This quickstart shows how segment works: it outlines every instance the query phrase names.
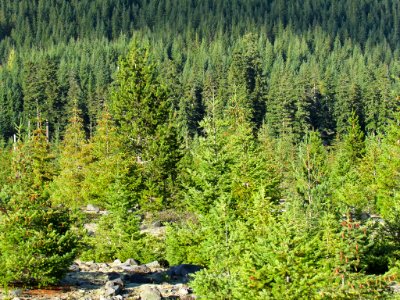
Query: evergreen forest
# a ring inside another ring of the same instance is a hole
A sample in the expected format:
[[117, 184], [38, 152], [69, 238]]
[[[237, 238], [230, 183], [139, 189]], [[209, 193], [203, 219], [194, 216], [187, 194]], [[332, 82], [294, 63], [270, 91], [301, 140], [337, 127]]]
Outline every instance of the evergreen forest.
[[[44, 286], [57, 283], [75, 259], [102, 262], [132, 258], [141, 262], [164, 261], [170, 265], [193, 264], [203, 267], [189, 282], [199, 299], [400, 299], [394, 291], [400, 279], [400, 2], [396, 0], [79, 0], [1, 0], [0, 5], [0, 286]], [[90, 236], [85, 232], [84, 224], [94, 221], [83, 210], [90, 205], [107, 212], [96, 219], [97, 231]], [[155, 222], [165, 228], [165, 234], [157, 237], [142, 231], [143, 225]]]

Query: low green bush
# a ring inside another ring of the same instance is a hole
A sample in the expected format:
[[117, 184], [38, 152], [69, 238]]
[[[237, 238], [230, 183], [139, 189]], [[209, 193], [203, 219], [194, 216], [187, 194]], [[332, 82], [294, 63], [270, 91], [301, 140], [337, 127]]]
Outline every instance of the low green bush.
[[12, 285], [41, 286], [56, 283], [65, 273], [73, 261], [77, 253], [77, 238], [71, 227], [72, 223], [67, 210], [60, 208], [53, 208], [47, 200], [40, 199], [29, 199], [24, 203], [16, 204], [3, 212], [0, 217], [0, 280], [2, 285]]

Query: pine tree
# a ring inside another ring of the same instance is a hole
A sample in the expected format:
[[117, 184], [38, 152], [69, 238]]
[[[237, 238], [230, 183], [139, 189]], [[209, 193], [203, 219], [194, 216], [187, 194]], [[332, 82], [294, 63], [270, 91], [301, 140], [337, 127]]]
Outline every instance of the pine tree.
[[341, 134], [347, 131], [348, 126], [352, 126], [351, 121], [357, 115], [359, 126], [363, 125], [362, 110], [362, 102], [361, 88], [357, 82], [354, 83], [355, 79], [350, 79], [348, 74], [343, 74], [339, 77], [336, 89], [336, 99], [334, 107], [334, 116], [336, 120], [336, 131]]
[[15, 132], [15, 124], [19, 124], [23, 108], [23, 101], [21, 84], [19, 81], [20, 74], [18, 62], [11, 54], [16, 52], [11, 51], [7, 67], [0, 70], [0, 128], [1, 136], [6, 139], [12, 136]]
[[146, 148], [159, 125], [164, 124], [169, 117], [169, 104], [167, 100], [167, 89], [158, 82], [157, 75], [154, 64], [151, 60], [150, 54], [148, 48], [139, 46], [137, 41], [132, 44], [131, 49], [126, 57], [120, 60], [113, 91], [112, 92], [112, 103], [111, 110], [117, 124], [121, 129], [121, 133], [124, 135], [125, 141], [132, 148], [131, 152], [142, 157], [142, 153]]
[[0, 139], [0, 187], [0, 191], [7, 185], [8, 181], [9, 175], [11, 172], [11, 147], [4, 142], [4, 141]]
[[214, 299], [226, 298], [233, 299], [300, 299], [337, 298], [350, 299], [354, 297], [367, 297], [371, 295], [383, 297], [387, 295], [385, 277], [378, 275], [367, 275], [365, 272], [371, 260], [371, 250], [375, 244], [380, 245], [375, 239], [379, 231], [349, 218], [340, 222], [340, 217], [330, 212], [320, 213], [311, 223], [303, 208], [292, 206], [284, 212], [278, 213], [276, 208], [261, 191], [249, 199], [252, 207], [244, 219], [236, 220], [227, 214], [227, 209], [218, 205], [212, 209], [208, 221], [201, 220], [205, 236], [209, 229], [211, 237], [200, 243], [198, 249], [212, 254], [207, 262], [208, 268], [196, 274], [192, 285], [199, 296]]
[[61, 113], [63, 110], [63, 105], [60, 90], [60, 86], [57, 79], [58, 63], [55, 59], [49, 57], [45, 57], [38, 63], [28, 63], [25, 70], [23, 85], [24, 103], [24, 109], [25, 119], [33, 123], [36, 119], [37, 113], [41, 113], [41, 118], [48, 121], [51, 126], [51, 129], [59, 127], [62, 120], [60, 119]]
[[139, 231], [139, 217], [135, 209], [138, 205], [143, 187], [140, 170], [136, 160], [123, 151], [122, 138], [119, 134], [118, 129], [115, 125], [111, 115], [106, 105], [101, 115], [94, 135], [89, 142], [90, 156], [93, 160], [88, 164], [84, 180], [81, 187], [83, 200], [87, 203], [94, 203], [107, 210], [108, 214], [99, 218], [97, 222], [98, 227], [94, 236], [86, 237], [85, 242], [87, 248], [82, 255], [85, 259], [99, 261], [108, 261], [118, 259], [124, 260], [131, 258], [141, 261], [145, 261], [158, 258], [157, 250], [145, 245], [150, 240]]
[[296, 107], [295, 98], [293, 87], [293, 77], [289, 70], [284, 70], [276, 63], [275, 69], [271, 75], [270, 88], [268, 92], [267, 101], [266, 123], [271, 127], [274, 135], [282, 137], [287, 135], [289, 133], [293, 136], [293, 124], [295, 116]]
[[186, 203], [192, 210], [200, 213], [206, 213], [213, 205], [216, 200], [224, 194], [229, 192], [229, 177], [230, 169], [233, 163], [229, 157], [226, 147], [226, 141], [222, 135], [226, 127], [226, 122], [216, 119], [214, 115], [205, 118], [201, 123], [205, 137], [199, 137], [193, 142], [192, 147], [190, 164], [186, 167], [188, 181], [184, 183]]
[[377, 213], [377, 195], [379, 188], [377, 182], [378, 177], [379, 161], [381, 161], [382, 155], [382, 144], [380, 135], [369, 135], [365, 141], [365, 155], [361, 160], [359, 164], [357, 165], [353, 175], [353, 180], [348, 181], [345, 185], [343, 193], [344, 193], [348, 203], [349, 203], [360, 212]]
[[244, 103], [240, 102], [239, 98], [235, 94], [228, 102], [227, 110], [225, 113], [225, 118], [229, 124], [223, 137], [227, 140], [226, 147], [229, 158], [232, 162], [232, 166], [230, 171], [231, 183], [231, 195], [238, 214], [242, 211], [246, 211], [248, 207], [247, 199], [256, 191], [261, 187], [265, 187], [265, 191], [272, 201], [277, 201], [280, 196], [279, 183], [280, 185], [280, 179], [273, 164], [271, 157], [263, 156], [263, 149], [253, 134], [254, 129], [252, 119], [251, 109]]
[[387, 122], [387, 119], [390, 118], [394, 109], [393, 105], [390, 100], [389, 88], [390, 84], [389, 82], [387, 66], [382, 65], [377, 68], [374, 63], [373, 70], [369, 65], [366, 69], [367, 73], [363, 81], [367, 83], [364, 88], [363, 102], [363, 106], [365, 117], [366, 130], [371, 133], [377, 133], [384, 128]]
[[183, 137], [187, 144], [195, 135], [200, 133], [199, 123], [204, 116], [204, 111], [203, 94], [202, 96], [203, 89], [200, 83], [195, 80], [194, 76], [196, 75], [192, 75], [188, 80], [186, 84], [183, 88], [183, 94], [180, 99], [179, 104], [179, 110], [178, 121], [182, 137]]
[[142, 164], [141, 168], [144, 180], [145, 189], [141, 196], [141, 206], [155, 209], [159, 209], [163, 207], [173, 207], [176, 193], [177, 193], [177, 179], [178, 173], [177, 166], [181, 158], [180, 145], [176, 125], [171, 121], [157, 127], [157, 129], [143, 156], [146, 161]]
[[42, 112], [42, 106], [45, 101], [45, 87], [42, 80], [39, 76], [39, 66], [33, 63], [27, 63], [24, 72], [23, 90], [24, 100], [24, 111], [25, 119], [33, 123], [36, 120], [37, 112]]

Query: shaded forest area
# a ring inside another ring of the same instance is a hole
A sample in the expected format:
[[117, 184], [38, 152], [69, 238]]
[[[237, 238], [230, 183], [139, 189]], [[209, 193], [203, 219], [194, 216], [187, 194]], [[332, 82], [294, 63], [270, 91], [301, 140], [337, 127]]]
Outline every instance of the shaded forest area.
[[[161, 258], [171, 264], [190, 263], [205, 267], [191, 282], [196, 294], [207, 299], [342, 299], [394, 297], [391, 287], [399, 277], [400, 116], [398, 110], [400, 98], [400, 2], [392, 0], [303, 0], [241, 0], [201, 1], [175, 0], [17, 1], [5, 0], [0, 3], [0, 131], [2, 138], [0, 154], [0, 284], [46, 284], [56, 282], [74, 258], [101, 261], [132, 258], [145, 262]], [[98, 230], [94, 236], [87, 236], [81, 227], [88, 221], [80, 209], [91, 203], [110, 212], [97, 220]], [[158, 238], [140, 232], [141, 223], [154, 221], [167, 226], [166, 235]]]

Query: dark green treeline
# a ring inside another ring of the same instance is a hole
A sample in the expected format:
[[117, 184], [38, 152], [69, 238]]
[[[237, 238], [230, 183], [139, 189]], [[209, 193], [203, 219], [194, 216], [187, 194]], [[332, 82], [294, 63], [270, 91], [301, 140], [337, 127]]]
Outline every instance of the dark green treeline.
[[198, 108], [184, 117], [194, 131], [204, 105], [203, 93], [207, 88], [207, 80], [214, 82], [219, 94], [228, 99], [237, 87], [239, 81], [246, 81], [243, 93], [252, 98], [259, 115], [255, 117], [260, 125], [266, 113], [275, 133], [283, 130], [276, 120], [286, 120], [284, 126], [291, 127], [299, 138], [307, 127], [319, 130], [330, 138], [334, 132], [342, 132], [352, 110], [356, 111], [365, 132], [376, 132], [383, 124], [395, 105], [388, 100], [399, 68], [398, 34], [399, 4], [395, 1], [289, 1], [163, 1], [4, 1], [0, 7], [0, 110], [0, 131], [5, 139], [15, 133], [15, 124], [28, 125], [40, 110], [43, 119], [49, 120], [52, 137], [62, 136], [72, 101], [77, 98], [84, 115], [84, 122], [87, 133], [91, 135], [100, 108], [108, 97], [108, 88], [115, 70], [118, 56], [125, 53], [132, 35], [142, 44], [148, 44], [159, 69], [176, 79], [180, 88], [173, 91], [180, 108], [193, 104]]

